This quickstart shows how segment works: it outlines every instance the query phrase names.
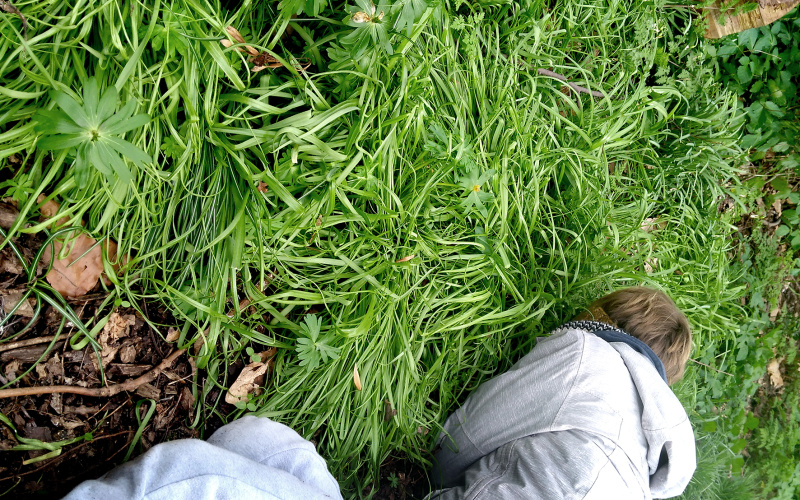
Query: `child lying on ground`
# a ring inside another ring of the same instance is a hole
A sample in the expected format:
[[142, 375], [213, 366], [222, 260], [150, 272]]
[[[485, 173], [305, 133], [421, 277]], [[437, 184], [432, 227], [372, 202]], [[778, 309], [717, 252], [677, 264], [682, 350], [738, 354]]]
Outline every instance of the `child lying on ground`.
[[681, 378], [691, 347], [691, 334], [687, 320], [665, 293], [645, 288], [629, 288], [607, 295], [591, 305], [587, 311], [538, 342], [534, 349], [505, 373], [481, 385], [445, 423], [433, 470], [434, 484], [443, 489], [428, 497], [432, 499], [514, 498], [549, 499], [634, 499], [665, 498], [681, 494], [691, 478], [696, 465], [694, 437], [687, 415], [668, 385]]
[[[640, 287], [618, 291], [593, 303], [588, 312], [554, 331], [507, 372], [481, 385], [445, 424], [433, 476], [442, 489], [428, 498], [628, 499], [675, 496], [684, 490], [695, 468], [694, 436], [684, 410], [667, 385], [681, 377], [692, 344], [687, 320], [664, 293]], [[293, 499], [342, 498], [337, 484], [313, 446], [289, 428], [265, 418], [246, 417], [218, 429], [207, 441], [180, 440], [155, 446], [144, 455], [97, 480], [84, 482], [69, 494], [67, 499], [216, 499], [269, 498]]]

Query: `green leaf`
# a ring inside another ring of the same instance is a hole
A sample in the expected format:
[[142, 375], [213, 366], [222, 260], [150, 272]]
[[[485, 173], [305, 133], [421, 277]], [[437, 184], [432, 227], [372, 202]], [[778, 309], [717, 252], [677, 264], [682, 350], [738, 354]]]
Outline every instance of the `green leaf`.
[[75, 172], [74, 174], [76, 182], [79, 188], [83, 188], [87, 186], [92, 173], [91, 166], [88, 159], [87, 148], [89, 147], [89, 143], [84, 143], [78, 148], [76, 158], [73, 167]]
[[738, 34], [738, 41], [739, 45], [747, 48], [752, 50], [755, 44], [759, 34], [759, 30], [756, 28], [743, 31]]
[[320, 333], [321, 325], [321, 320], [316, 315], [312, 314], [313, 315], [306, 315], [304, 319], [305, 323], [300, 325], [302, 332], [313, 341], [316, 341]]
[[726, 44], [721, 47], [717, 50], [717, 56], [719, 57], [728, 56], [736, 53], [738, 49], [735, 45]]
[[749, 66], [739, 66], [737, 70], [737, 77], [740, 84], [745, 85], [751, 81], [753, 76]]
[[[103, 141], [97, 141], [96, 145], [98, 150], [100, 162], [101, 160], [106, 165], [110, 165], [120, 182], [127, 184], [133, 180], [131, 172], [127, 167], [124, 162], [115, 151], [111, 150]], [[109, 178], [109, 182], [113, 182], [113, 178]]]
[[788, 235], [791, 231], [789, 227], [785, 225], [782, 225], [777, 228], [775, 232], [775, 236], [779, 238]]
[[103, 131], [107, 131], [110, 130], [129, 119], [135, 110], [137, 104], [134, 100], [130, 100], [117, 112], [104, 121], [101, 126]]
[[151, 157], [146, 153], [126, 140], [115, 137], [104, 137], [102, 140], [124, 157], [141, 167], [152, 162]]
[[92, 128], [89, 117], [83, 107], [78, 104], [73, 98], [62, 92], [53, 92], [51, 97], [72, 120], [78, 125], [86, 129]]
[[67, 114], [60, 110], [54, 110], [40, 109], [34, 115], [34, 119], [36, 123], [34, 130], [41, 133], [50, 134], [75, 134], [84, 132], [84, 128], [77, 125]]
[[109, 179], [113, 179], [113, 170], [107, 163], [104, 158], [101, 158], [99, 141], [94, 141], [96, 142], [89, 143], [86, 148], [86, 157], [89, 163], [101, 173]]
[[118, 93], [114, 86], [109, 86], [104, 92], [100, 100], [97, 111], [98, 122], [102, 124], [104, 122], [112, 116], [113, 116], [117, 105]]
[[37, 146], [40, 150], [49, 151], [67, 149], [78, 146], [82, 143], [87, 142], [89, 137], [82, 133], [80, 134], [58, 134], [46, 136], [41, 139], [37, 142]]
[[116, 135], [121, 135], [128, 131], [141, 127], [150, 122], [151, 119], [149, 115], [145, 114], [139, 114], [122, 122], [116, 123], [109, 127], [104, 124], [100, 126], [100, 131], [104, 133]]
[[99, 99], [98, 81], [96, 77], [88, 79], [84, 84], [83, 91], [83, 106], [89, 119], [91, 124], [99, 123], [97, 116], [97, 110]]

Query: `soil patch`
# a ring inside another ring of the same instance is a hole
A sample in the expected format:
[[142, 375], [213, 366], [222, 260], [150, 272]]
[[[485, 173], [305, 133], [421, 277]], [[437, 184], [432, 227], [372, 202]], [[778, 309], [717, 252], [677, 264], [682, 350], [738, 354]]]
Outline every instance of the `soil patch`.
[[[98, 336], [99, 350], [88, 344], [81, 349], [73, 349], [69, 343], [81, 340], [76, 328], [69, 323], [61, 327], [63, 316], [50, 306], [45, 306], [39, 320], [25, 318], [6, 321], [0, 339], [0, 376], [7, 389], [39, 388], [45, 393], [0, 399], [0, 411], [14, 427], [0, 425], [0, 489], [18, 498], [59, 498], [83, 480], [96, 478], [123, 462], [128, 454], [133, 458], [158, 443], [181, 438], [198, 437], [198, 431], [189, 426], [195, 402], [196, 372], [193, 362], [182, 353], [152, 379], [131, 387], [131, 383], [159, 366], [165, 358], [176, 351], [175, 345], [168, 343], [132, 308], [115, 310]], [[67, 392], [50, 392], [54, 386], [69, 386], [80, 389], [96, 389], [125, 383], [130, 389], [108, 397], [95, 397]], [[109, 314], [98, 310], [104, 297], [95, 295], [69, 303], [83, 322], [98, 313]], [[167, 326], [172, 320], [162, 308], [143, 306], [151, 323]], [[19, 450], [19, 444], [26, 444], [44, 449]], [[13, 280], [6, 279], [3, 284], [13, 284]]]

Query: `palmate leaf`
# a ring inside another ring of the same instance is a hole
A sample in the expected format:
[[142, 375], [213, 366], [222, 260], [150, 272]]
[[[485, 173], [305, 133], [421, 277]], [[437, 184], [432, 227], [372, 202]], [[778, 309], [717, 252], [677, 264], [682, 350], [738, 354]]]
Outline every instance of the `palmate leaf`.
[[312, 314], [313, 315], [307, 315], [304, 319], [305, 323], [300, 325], [302, 331], [312, 342], [316, 342], [320, 332], [321, 326], [321, 320], [317, 316]]
[[49, 151], [67, 149], [78, 146], [83, 143], [87, 142], [87, 136], [83, 133], [79, 134], [60, 134], [50, 135], [40, 139], [37, 143], [38, 148], [44, 151]]
[[320, 338], [322, 320], [315, 315], [307, 315], [300, 326], [301, 336], [298, 337], [296, 349], [300, 360], [300, 365], [305, 367], [310, 371], [318, 367], [320, 362], [325, 363], [330, 360], [337, 359], [339, 355], [340, 349], [331, 345], [331, 343], [334, 339], [333, 335], [328, 334]]
[[53, 92], [51, 96], [52, 100], [56, 102], [61, 109], [79, 126], [88, 129], [92, 128], [89, 117], [84, 108], [79, 103], [63, 92]]
[[[100, 161], [105, 165], [110, 165], [114, 172], [122, 183], [128, 183], [133, 180], [131, 172], [120, 157], [118, 153], [110, 148], [104, 141], [97, 141], [96, 144]], [[110, 183], [113, 179], [109, 178]]]
[[494, 169], [490, 169], [480, 175], [477, 166], [470, 169], [460, 177], [460, 185], [469, 192], [467, 196], [460, 205], [465, 209], [465, 213], [469, 213], [473, 206], [485, 217], [488, 216], [488, 211], [484, 205], [495, 198], [490, 192], [483, 191], [483, 185], [493, 177], [495, 173]]
[[[100, 131], [105, 134], [120, 135], [131, 130], [142, 127], [144, 125], [150, 122], [150, 116], [146, 114], [140, 114], [120, 122], [118, 121], [109, 126], [105, 123], [100, 126]], [[107, 122], [111, 122], [110, 118]]]
[[141, 167], [145, 164], [152, 162], [152, 158], [143, 151], [129, 142], [115, 137], [105, 137], [101, 140], [124, 157]]
[[97, 118], [99, 123], [101, 124], [114, 115], [116, 108], [118, 97], [117, 89], [112, 85], [105, 90], [98, 104], [97, 111]]
[[89, 142], [85, 148], [87, 161], [102, 174], [108, 178], [113, 180], [113, 171], [101, 155], [101, 147], [98, 142]]
[[36, 122], [34, 129], [36, 132], [54, 134], [76, 134], [85, 132], [85, 129], [76, 124], [67, 114], [60, 110], [54, 110], [40, 109], [35, 113], [34, 118]]
[[411, 36], [413, 28], [414, 22], [420, 17], [427, 7], [427, 4], [425, 0], [402, 0], [393, 4], [393, 9], [399, 10], [394, 25], [394, 29], [398, 31], [406, 30], [406, 36]]
[[127, 103], [117, 112], [102, 123], [101, 128], [104, 133], [112, 133], [108, 131], [113, 129], [130, 118], [135, 110], [136, 105], [135, 101], [132, 100]]
[[97, 113], [99, 98], [98, 82], [96, 76], [95, 78], [91, 78], [86, 81], [83, 88], [83, 107], [90, 121], [90, 124], [95, 124], [99, 123]]

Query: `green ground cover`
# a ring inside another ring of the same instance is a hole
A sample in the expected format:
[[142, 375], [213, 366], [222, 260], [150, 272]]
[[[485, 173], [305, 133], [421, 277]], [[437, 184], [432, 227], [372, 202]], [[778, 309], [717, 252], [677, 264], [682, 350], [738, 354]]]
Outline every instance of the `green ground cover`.
[[[107, 289], [106, 315], [115, 305], [162, 301], [182, 324], [178, 345], [190, 348], [209, 383], [196, 386], [195, 426], [218, 414], [231, 419], [249, 411], [285, 422], [315, 441], [347, 495], [357, 495], [377, 479], [380, 464], [390, 455], [403, 455], [422, 464], [445, 417], [478, 383], [506, 369], [532, 346], [533, 338], [573, 316], [583, 304], [614, 288], [641, 283], [668, 291], [691, 320], [696, 343], [685, 381], [676, 389], [695, 423], [703, 459], [690, 498], [731, 498], [729, 491], [749, 494], [754, 479], [739, 480], [745, 446], [768, 451], [779, 430], [752, 435], [759, 421], [750, 400], [776, 349], [796, 350], [785, 325], [765, 335], [779, 291], [760, 291], [779, 271], [788, 276], [798, 267], [775, 240], [793, 235], [800, 225], [788, 212], [781, 234], [764, 233], [756, 254], [737, 259], [751, 240], [733, 240], [741, 216], [752, 212], [765, 186], [785, 185], [788, 202], [796, 179], [790, 144], [780, 136], [722, 75], [731, 57], [700, 37], [689, 12], [661, 2], [559, 1], [430, 2], [405, 0], [384, 4], [292, 0], [225, 3], [197, 0], [98, 2], [47, 0], [17, 4], [30, 24], [26, 40], [18, 17], [2, 15], [0, 26], [0, 160], [8, 173], [3, 195], [17, 199], [22, 215], [9, 234], [52, 231], [49, 223], [37, 223], [39, 194], [60, 202], [60, 214], [99, 240], [116, 240], [121, 270]], [[274, 371], [264, 393], [240, 404], [233, 413], [221, 412], [230, 364], [268, 346], [278, 348]], [[784, 154], [786, 162], [743, 182], [743, 126], [753, 147]], [[271, 67], [257, 72], [227, 28], [233, 25]], [[42, 278], [31, 282], [33, 293], [57, 304], [60, 299]], [[102, 313], [72, 339], [73, 346], [90, 341]], [[777, 403], [763, 425], [798, 427], [787, 424]], [[575, 92], [548, 71], [597, 93]], [[10, 164], [12, 154], [22, 156], [24, 169]], [[357, 366], [363, 388], [357, 391], [352, 376]], [[770, 97], [749, 88], [759, 103]], [[778, 259], [753, 265], [764, 254]]]

